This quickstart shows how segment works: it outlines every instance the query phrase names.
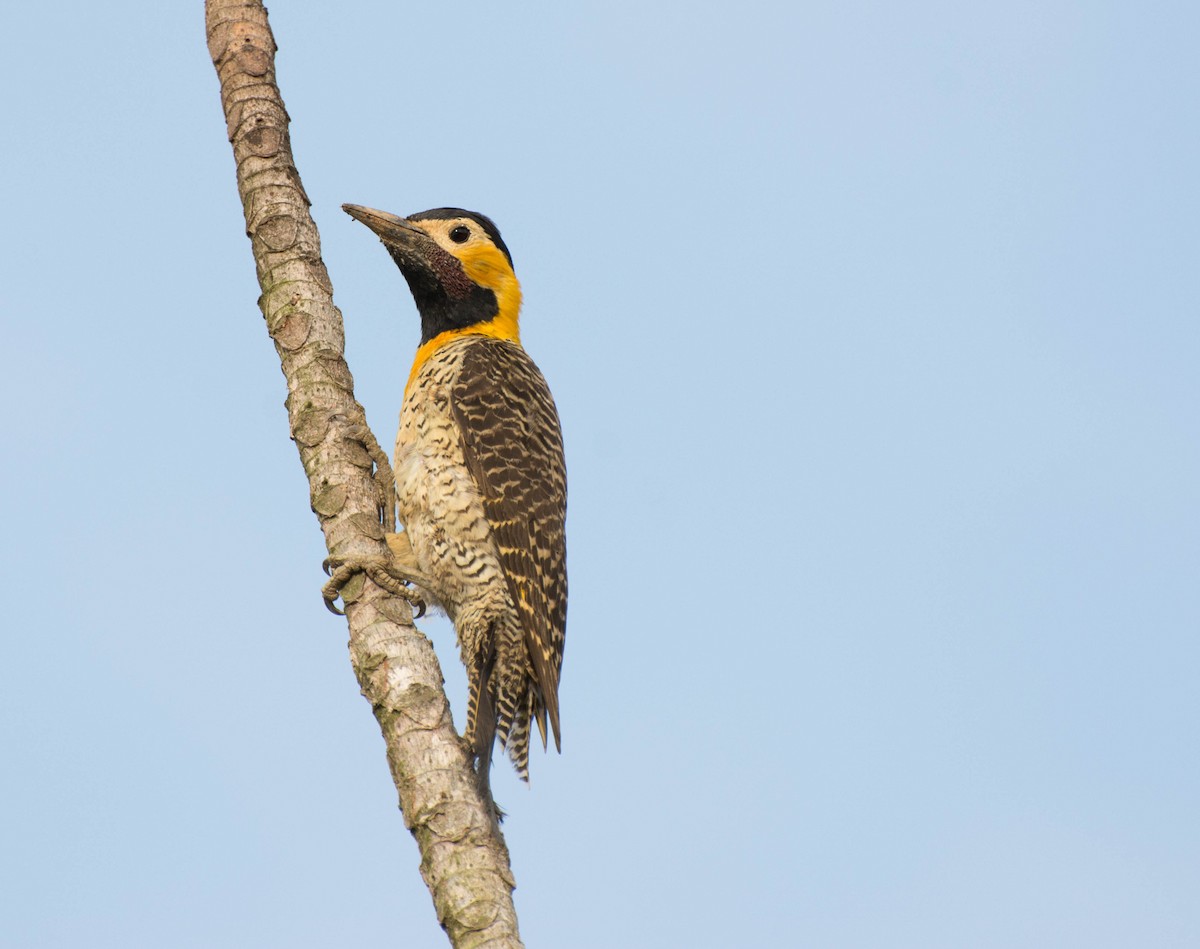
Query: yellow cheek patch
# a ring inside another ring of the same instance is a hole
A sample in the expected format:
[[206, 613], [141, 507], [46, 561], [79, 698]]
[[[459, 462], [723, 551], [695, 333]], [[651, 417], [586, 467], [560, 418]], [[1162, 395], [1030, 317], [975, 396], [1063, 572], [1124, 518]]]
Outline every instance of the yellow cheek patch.
[[478, 242], [456, 249], [456, 254], [467, 276], [476, 283], [491, 290], [496, 294], [498, 305], [498, 314], [490, 323], [494, 330], [485, 331], [487, 335], [519, 342], [518, 318], [522, 300], [520, 285], [506, 256], [490, 242]]
[[457, 249], [457, 255], [464, 270], [471, 279], [483, 286], [494, 289], [507, 278], [515, 280], [515, 275], [504, 254], [489, 242], [480, 241]]

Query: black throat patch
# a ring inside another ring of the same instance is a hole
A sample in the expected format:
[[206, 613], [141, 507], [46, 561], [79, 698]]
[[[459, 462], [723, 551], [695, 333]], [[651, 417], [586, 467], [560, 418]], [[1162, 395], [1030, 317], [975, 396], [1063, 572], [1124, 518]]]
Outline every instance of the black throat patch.
[[419, 262], [401, 250], [388, 246], [389, 252], [405, 276], [421, 318], [422, 344], [449, 330], [462, 329], [494, 319], [499, 314], [499, 305], [495, 292], [477, 284], [467, 276], [459, 261], [440, 246], [425, 247]]

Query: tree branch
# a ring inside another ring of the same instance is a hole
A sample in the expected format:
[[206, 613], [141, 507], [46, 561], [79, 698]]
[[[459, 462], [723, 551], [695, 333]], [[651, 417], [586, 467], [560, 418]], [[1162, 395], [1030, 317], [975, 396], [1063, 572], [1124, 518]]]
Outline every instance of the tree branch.
[[[221, 83], [221, 95], [237, 168], [237, 181], [262, 293], [259, 302], [287, 380], [289, 426], [310, 484], [310, 495], [331, 555], [388, 557], [371, 449], [378, 448], [353, 393], [352, 378], [344, 357], [344, 328], [320, 254], [319, 237], [291, 154], [287, 114], [274, 78], [274, 42], [262, 4], [256, 0], [206, 0], [208, 46]], [[344, 589], [351, 661], [361, 687], [380, 725], [405, 821], [420, 848], [422, 873], [451, 944], [458, 949], [521, 947], [511, 893], [515, 885], [504, 841], [491, 822], [491, 802], [482, 800], [469, 755], [454, 728], [432, 644], [412, 625], [410, 605], [359, 576]]]

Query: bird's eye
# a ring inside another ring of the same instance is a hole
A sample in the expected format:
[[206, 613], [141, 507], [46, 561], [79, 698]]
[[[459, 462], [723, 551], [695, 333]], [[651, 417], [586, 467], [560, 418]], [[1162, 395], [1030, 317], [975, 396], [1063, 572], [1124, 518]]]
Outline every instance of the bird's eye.
[[449, 234], [451, 240], [459, 244], [466, 242], [470, 236], [470, 231], [465, 225], [458, 225], [451, 230]]

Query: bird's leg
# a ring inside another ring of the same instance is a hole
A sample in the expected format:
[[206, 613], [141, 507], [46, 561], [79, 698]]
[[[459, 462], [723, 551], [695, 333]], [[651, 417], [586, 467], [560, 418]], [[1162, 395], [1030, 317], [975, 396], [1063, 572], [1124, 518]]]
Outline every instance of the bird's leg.
[[396, 518], [395, 511], [396, 501], [394, 473], [387, 455], [382, 449], [366, 423], [355, 426], [351, 434], [359, 439], [374, 465], [373, 477], [379, 496], [378, 505], [380, 521], [386, 535], [396, 532]]
[[373, 464], [372, 476], [378, 492], [378, 514], [393, 558], [327, 558], [322, 567], [330, 577], [322, 591], [325, 604], [332, 612], [343, 615], [335, 604], [347, 584], [361, 572], [392, 594], [406, 599], [417, 611], [417, 617], [424, 615], [426, 605], [423, 599], [412, 590], [412, 585], [419, 582], [420, 573], [406, 536], [396, 534], [395, 493], [394, 473], [388, 458], [368, 426], [364, 423], [355, 426], [349, 434], [359, 440]]
[[358, 574], [363, 574], [385, 590], [408, 601], [415, 608], [417, 619], [424, 615], [427, 605], [415, 587], [430, 589], [431, 582], [418, 566], [406, 533], [387, 533], [385, 537], [391, 557], [330, 557], [322, 564], [330, 578], [321, 591], [327, 608], [340, 616], [344, 612], [335, 605], [345, 586]]

